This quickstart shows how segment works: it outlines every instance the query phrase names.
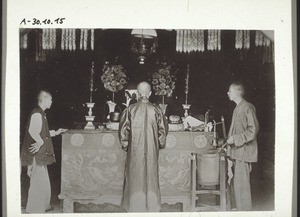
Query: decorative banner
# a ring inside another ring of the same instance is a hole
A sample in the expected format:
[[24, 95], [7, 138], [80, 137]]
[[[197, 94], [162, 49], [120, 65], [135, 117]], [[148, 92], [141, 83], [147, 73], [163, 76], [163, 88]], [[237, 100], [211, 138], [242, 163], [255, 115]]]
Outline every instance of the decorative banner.
[[244, 48], [245, 49], [249, 49], [250, 47], [250, 30], [236, 30], [235, 41], [235, 45], [236, 49], [240, 49]]
[[208, 30], [208, 37], [207, 46], [207, 50], [221, 50], [221, 31], [219, 30]]
[[94, 50], [94, 29], [88, 30], [90, 29], [81, 29], [80, 32], [80, 49], [82, 50], [86, 50], [88, 49], [88, 45], [90, 42], [90, 49], [93, 50]]
[[199, 51], [203, 52], [204, 50], [204, 30], [176, 30], [176, 51], [181, 52], [185, 52], [189, 53], [195, 51]]
[[37, 33], [36, 48], [35, 57], [36, 61], [46, 61], [46, 53], [44, 48], [43, 50], [43, 33], [39, 32]]
[[81, 30], [80, 39], [80, 49], [83, 50], [87, 50], [88, 38], [88, 29], [81, 29], [80, 32]]
[[91, 29], [91, 50], [94, 50], [94, 29]]
[[23, 49], [27, 49], [28, 47], [28, 34], [26, 34], [22, 36], [20, 42], [20, 48]]
[[255, 46], [262, 47], [264, 48], [263, 52], [263, 62], [274, 62], [274, 43], [260, 31], [256, 31], [255, 40]]
[[45, 50], [52, 50], [56, 48], [56, 29], [43, 29], [42, 38], [43, 43], [42, 44], [42, 48]]
[[63, 50], [67, 50], [72, 51], [76, 50], [76, 30], [74, 29], [62, 29], [61, 45], [61, 49]]
[[270, 46], [271, 42], [271, 40], [264, 35], [261, 31], [256, 31], [255, 40], [255, 45], [258, 46]]

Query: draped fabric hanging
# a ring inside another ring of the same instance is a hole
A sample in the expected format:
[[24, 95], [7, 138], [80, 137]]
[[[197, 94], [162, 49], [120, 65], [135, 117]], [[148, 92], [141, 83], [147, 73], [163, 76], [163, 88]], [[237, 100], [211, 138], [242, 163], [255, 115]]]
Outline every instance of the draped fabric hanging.
[[91, 50], [94, 50], [94, 29], [91, 29]]
[[43, 43], [42, 44], [42, 48], [46, 50], [51, 50], [56, 49], [56, 29], [43, 29], [42, 38]]
[[259, 47], [263, 47], [263, 61], [266, 62], [274, 62], [274, 43], [260, 31], [256, 31], [255, 38], [255, 45]]
[[245, 49], [249, 49], [250, 47], [250, 30], [236, 30], [235, 41], [235, 47], [236, 49], [240, 49], [244, 48]]
[[[94, 29], [88, 30], [90, 29], [81, 29], [80, 32], [80, 50], [87, 50], [89, 48], [92, 50], [94, 50]], [[87, 46], [90, 44], [90, 47]]]
[[61, 45], [61, 49], [63, 50], [67, 50], [72, 51], [76, 50], [76, 30], [74, 29], [62, 29]]
[[219, 30], [208, 30], [207, 48], [207, 50], [221, 50], [221, 31]]
[[23, 34], [25, 35], [21, 36], [20, 43], [20, 48], [23, 49], [27, 49], [28, 47], [28, 34]]
[[176, 51], [179, 52], [184, 52], [191, 53], [189, 52], [199, 51], [203, 52], [204, 50], [204, 30], [176, 30]]
[[81, 29], [80, 32], [80, 49], [82, 50], [86, 50], [87, 48], [87, 39], [88, 41], [87, 37], [88, 33], [88, 29]]
[[39, 32], [37, 33], [36, 48], [35, 57], [36, 61], [46, 61], [46, 52], [44, 48], [43, 50], [43, 32]]

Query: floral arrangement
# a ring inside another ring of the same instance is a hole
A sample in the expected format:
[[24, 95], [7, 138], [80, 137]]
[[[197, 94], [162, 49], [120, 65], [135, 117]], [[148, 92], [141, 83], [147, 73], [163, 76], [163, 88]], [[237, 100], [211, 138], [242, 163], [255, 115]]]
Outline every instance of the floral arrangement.
[[126, 72], [122, 65], [109, 65], [109, 61], [108, 63], [107, 61], [103, 67], [103, 74], [101, 77], [101, 79], [105, 89], [115, 93], [123, 89], [125, 84], [127, 83], [127, 77], [125, 73]]
[[155, 95], [157, 95], [171, 97], [174, 89], [175, 89], [175, 76], [173, 75], [171, 75], [171, 67], [169, 66], [165, 66], [161, 68], [160, 68], [155, 72], [153, 74], [152, 78], [153, 90], [155, 91]]

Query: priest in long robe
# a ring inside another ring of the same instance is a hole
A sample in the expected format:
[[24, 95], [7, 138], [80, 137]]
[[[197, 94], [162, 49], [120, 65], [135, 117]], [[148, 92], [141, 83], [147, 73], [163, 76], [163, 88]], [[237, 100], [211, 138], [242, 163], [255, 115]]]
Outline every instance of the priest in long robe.
[[168, 131], [168, 123], [160, 107], [157, 106], [149, 102], [149, 98], [151, 94], [151, 86], [146, 82], [141, 82], [137, 87], [139, 100], [125, 109], [121, 116], [119, 128], [119, 138], [123, 148], [127, 153], [127, 158], [125, 168], [125, 175], [122, 200], [120, 205], [128, 212], [159, 212], [161, 205], [161, 199], [159, 181], [159, 167], [158, 165], [159, 149], [164, 148], [166, 144], [166, 138]]
[[230, 100], [235, 102], [236, 106], [233, 113], [231, 126], [230, 126], [227, 143], [230, 145], [227, 151], [227, 155], [232, 159], [233, 163], [234, 170], [233, 185], [234, 195], [237, 211], [248, 211], [252, 210], [251, 188], [250, 183], [250, 174], [252, 166], [251, 165], [252, 163], [257, 162], [258, 153], [257, 140], [257, 134], [259, 130], [259, 124], [256, 116], [256, 112], [255, 107], [244, 99], [244, 88], [242, 84], [237, 82], [231, 84], [228, 92], [228, 96]]

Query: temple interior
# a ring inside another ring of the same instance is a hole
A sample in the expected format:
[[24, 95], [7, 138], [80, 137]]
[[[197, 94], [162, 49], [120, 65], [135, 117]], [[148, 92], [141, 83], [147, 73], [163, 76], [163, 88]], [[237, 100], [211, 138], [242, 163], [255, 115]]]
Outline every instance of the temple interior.
[[[93, 63], [93, 90], [92, 95], [94, 122], [96, 128], [107, 122], [107, 117], [109, 113], [106, 102], [113, 99], [116, 104], [115, 111], [122, 112], [126, 100], [125, 89], [136, 89], [136, 85], [142, 81], [147, 81], [153, 85], [151, 80], [154, 72], [161, 66], [168, 65], [173, 76], [175, 86], [170, 97], [152, 94], [150, 101], [157, 104], [161, 103], [162, 97], [167, 106], [165, 116], [176, 115], [182, 117], [184, 113], [183, 104], [190, 104], [189, 115], [196, 117], [204, 117], [205, 113], [209, 110], [209, 121], [220, 121], [224, 116], [225, 126], [228, 132], [231, 121], [232, 114], [235, 104], [228, 99], [227, 92], [231, 81], [241, 80], [245, 83], [247, 100], [255, 105], [260, 128], [258, 135], [258, 162], [253, 164], [251, 175], [253, 210], [262, 211], [274, 210], [274, 184], [275, 130], [275, 92], [274, 43], [272, 37], [262, 31], [250, 30], [246, 31], [238, 30], [217, 30], [213, 33], [209, 30], [201, 30], [201, 36], [197, 35], [193, 37], [202, 47], [192, 47], [184, 41], [189, 37], [185, 34], [179, 39], [180, 30], [155, 29], [157, 35], [149, 38], [143, 37], [147, 51], [142, 52], [141, 37], [137, 37], [132, 33], [132, 29], [70, 29], [69, 33], [62, 29], [56, 29], [51, 34], [43, 29], [20, 29], [20, 144], [22, 144], [29, 113], [35, 107], [37, 91], [45, 88], [51, 92], [53, 99], [52, 108], [46, 112], [50, 129], [67, 128], [65, 129], [83, 130], [86, 123], [85, 115], [89, 112], [86, 103], [91, 101], [90, 82], [91, 67]], [[53, 213], [59, 213], [63, 211], [62, 201], [59, 197], [62, 188], [63, 144], [62, 136], [52, 138], [57, 162], [48, 167], [52, 191], [51, 204], [54, 208]], [[101, 79], [105, 63], [123, 65], [127, 78], [124, 88], [113, 94], [104, 87]], [[91, 203], [83, 204], [74, 202], [74, 212], [84, 213], [124, 212], [119, 206], [110, 203], [98, 204]], [[26, 205], [29, 179], [26, 173], [26, 168], [22, 168], [21, 183], [21, 203], [22, 210]], [[166, 212], [183, 212], [183, 206], [180, 202], [171, 204], [163, 203], [161, 211]], [[187, 71], [189, 74], [188, 99], [186, 93], [186, 81]], [[222, 128], [217, 126], [216, 133], [222, 137]], [[49, 36], [49, 42], [45, 41], [46, 34], [55, 36], [55, 40]], [[155, 50], [149, 51], [155, 43]], [[191, 34], [197, 30], [190, 30]], [[47, 47], [47, 43], [52, 45]]]

